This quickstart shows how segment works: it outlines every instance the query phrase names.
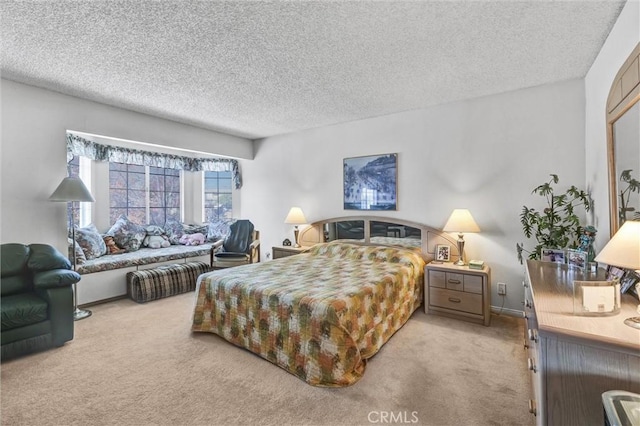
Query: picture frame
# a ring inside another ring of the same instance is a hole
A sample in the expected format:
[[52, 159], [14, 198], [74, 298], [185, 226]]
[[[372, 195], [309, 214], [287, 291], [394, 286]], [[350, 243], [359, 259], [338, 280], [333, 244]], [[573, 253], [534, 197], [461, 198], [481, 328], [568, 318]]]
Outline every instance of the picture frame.
[[541, 261], [557, 263], [564, 264], [566, 256], [565, 250], [561, 249], [549, 248], [542, 248], [540, 256]]
[[636, 284], [640, 283], [640, 275], [633, 270], [627, 270], [624, 274], [620, 280], [620, 292], [624, 294], [625, 293], [636, 286]]
[[610, 281], [584, 281], [576, 280], [573, 284], [573, 294], [574, 315], [587, 316], [601, 316], [614, 315], [620, 312], [620, 308], [621, 296], [619, 283]]
[[437, 244], [435, 247], [435, 261], [449, 262], [451, 258], [451, 246], [446, 244]]
[[397, 210], [397, 153], [347, 158], [343, 159], [343, 205], [345, 210]]
[[607, 280], [612, 281], [616, 280], [621, 281], [622, 278], [625, 274], [625, 269], [614, 266], [609, 265], [607, 268], [606, 273]]
[[583, 270], [587, 267], [587, 259], [588, 253], [580, 251], [571, 249], [569, 249], [566, 256], [568, 265]]

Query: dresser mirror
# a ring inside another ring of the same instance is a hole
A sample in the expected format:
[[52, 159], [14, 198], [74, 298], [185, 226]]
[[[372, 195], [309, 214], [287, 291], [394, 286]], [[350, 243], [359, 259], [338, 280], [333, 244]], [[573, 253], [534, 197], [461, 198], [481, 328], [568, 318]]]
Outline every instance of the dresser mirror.
[[640, 219], [640, 190], [633, 188], [632, 180], [640, 181], [640, 42], [620, 69], [613, 82], [607, 102], [607, 141], [609, 180], [610, 229], [612, 237], [625, 220]]

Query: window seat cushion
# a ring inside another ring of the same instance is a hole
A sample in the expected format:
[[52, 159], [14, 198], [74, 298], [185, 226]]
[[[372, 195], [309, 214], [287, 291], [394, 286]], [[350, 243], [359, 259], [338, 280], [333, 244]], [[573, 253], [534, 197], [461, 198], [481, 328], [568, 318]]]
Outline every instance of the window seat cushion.
[[88, 260], [84, 263], [77, 266], [76, 271], [81, 274], [87, 274], [133, 266], [138, 266], [180, 259], [209, 255], [212, 247], [214, 243], [206, 243], [198, 246], [172, 245], [169, 247], [157, 249], [143, 248], [133, 252], [109, 255], [105, 255], [95, 259]]

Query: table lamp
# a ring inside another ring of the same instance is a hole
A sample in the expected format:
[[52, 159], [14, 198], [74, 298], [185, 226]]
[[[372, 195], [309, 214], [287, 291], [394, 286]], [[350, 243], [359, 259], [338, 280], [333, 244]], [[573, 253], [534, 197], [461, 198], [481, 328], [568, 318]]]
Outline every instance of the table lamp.
[[[65, 177], [54, 192], [49, 198], [50, 201], [57, 202], [95, 202], [95, 200], [80, 178], [76, 177]], [[73, 283], [73, 290], [74, 314], [74, 320], [80, 320], [89, 317], [92, 311], [79, 309], [77, 303], [77, 283]], [[72, 216], [71, 223], [73, 246], [72, 263], [74, 272], [76, 269], [76, 255], [75, 220], [75, 212], [72, 207]]]
[[481, 232], [468, 209], [454, 209], [454, 210], [446, 223], [443, 229], [444, 232], [454, 232], [458, 233], [457, 245], [459, 254], [459, 260], [454, 264], [460, 266], [465, 266], [464, 257], [464, 245], [465, 243], [463, 233], [470, 233]]
[[298, 238], [299, 234], [298, 225], [305, 224], [307, 223], [306, 219], [300, 207], [292, 207], [286, 217], [285, 222], [287, 224], [294, 224], [294, 231], [295, 243], [294, 247], [299, 248], [301, 247], [298, 242]]
[[[595, 258], [597, 262], [626, 269], [640, 270], [640, 221], [635, 221], [627, 220]], [[625, 319], [624, 323], [629, 326], [635, 328], [640, 329], [640, 316]], [[638, 311], [640, 314], [640, 305], [638, 305]]]

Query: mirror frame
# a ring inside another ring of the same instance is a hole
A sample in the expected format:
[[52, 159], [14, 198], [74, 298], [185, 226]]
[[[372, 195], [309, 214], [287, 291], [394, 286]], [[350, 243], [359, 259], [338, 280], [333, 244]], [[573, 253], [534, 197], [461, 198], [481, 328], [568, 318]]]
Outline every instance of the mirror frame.
[[610, 231], [611, 237], [615, 234], [620, 226], [618, 218], [617, 172], [615, 161], [615, 145], [613, 129], [614, 123], [640, 100], [640, 43], [638, 43], [618, 72], [613, 82], [607, 99], [606, 110], [607, 136], [607, 146], [609, 185]]

